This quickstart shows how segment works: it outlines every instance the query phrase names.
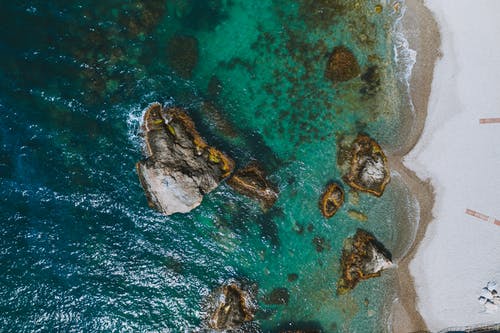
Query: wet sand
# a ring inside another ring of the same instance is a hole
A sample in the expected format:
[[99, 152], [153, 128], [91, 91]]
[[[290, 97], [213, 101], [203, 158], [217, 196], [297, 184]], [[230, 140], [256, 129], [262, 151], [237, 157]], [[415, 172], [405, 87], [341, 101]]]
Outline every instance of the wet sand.
[[398, 333], [427, 331], [426, 325], [422, 317], [417, 310], [417, 296], [413, 279], [409, 270], [409, 264], [414, 257], [417, 249], [424, 236], [428, 225], [433, 218], [432, 213], [434, 202], [434, 191], [430, 182], [421, 180], [414, 172], [403, 165], [402, 160], [416, 145], [423, 131], [427, 115], [427, 110], [436, 61], [440, 56], [440, 35], [438, 25], [429, 9], [425, 6], [423, 0], [406, 0], [407, 10], [402, 20], [403, 29], [409, 44], [410, 48], [417, 51], [417, 56], [410, 81], [410, 93], [414, 108], [414, 116], [410, 116], [413, 111], [407, 110], [410, 121], [405, 126], [410, 134], [399, 150], [390, 154], [389, 159], [392, 169], [401, 175], [418, 202], [420, 213], [418, 224], [415, 231], [415, 238], [406, 255], [398, 264], [397, 272], [399, 297], [393, 305], [391, 317], [392, 331]]

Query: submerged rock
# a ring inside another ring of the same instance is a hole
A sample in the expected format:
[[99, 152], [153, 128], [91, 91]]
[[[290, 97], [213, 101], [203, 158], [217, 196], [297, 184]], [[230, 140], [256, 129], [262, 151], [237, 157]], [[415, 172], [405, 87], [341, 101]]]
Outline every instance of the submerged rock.
[[375, 95], [377, 91], [378, 91], [381, 84], [381, 77], [380, 72], [377, 66], [371, 66], [367, 68], [367, 70], [361, 75], [361, 79], [364, 83], [364, 85], [360, 90], [360, 92], [369, 96], [371, 96]]
[[252, 162], [242, 169], [236, 171], [227, 182], [235, 191], [241, 194], [257, 200], [258, 200], [266, 210], [272, 207], [278, 198], [279, 191], [277, 187], [270, 183], [266, 178], [265, 172], [262, 169], [256, 162]]
[[223, 90], [223, 85], [219, 78], [214, 75], [210, 78], [207, 89], [207, 93], [211, 98], [215, 98], [219, 96]]
[[325, 76], [329, 79], [335, 83], [347, 81], [359, 76], [361, 72], [360, 67], [356, 58], [352, 52], [347, 48], [343, 46], [336, 46], [330, 55], [327, 65]]
[[209, 102], [202, 102], [200, 110], [205, 118], [209, 120], [207, 125], [215, 131], [220, 133], [223, 136], [229, 139], [234, 139], [238, 138], [238, 134], [233, 125], [225, 118], [223, 114], [213, 103]]
[[229, 283], [231, 284], [224, 285], [213, 292], [209, 299], [208, 307], [207, 311], [208, 315], [208, 324], [209, 328], [217, 330], [226, 330], [237, 329], [254, 319], [256, 309], [252, 293], [243, 289], [236, 283]]
[[167, 51], [167, 58], [169, 66], [181, 77], [187, 79], [191, 78], [193, 72], [198, 62], [199, 52], [197, 38], [190, 36], [177, 35], [169, 39]]
[[234, 162], [222, 152], [210, 146], [204, 141], [196, 130], [193, 122], [181, 109], [173, 107], [164, 109], [159, 103], [154, 103], [145, 111], [143, 129], [145, 133], [147, 159], [137, 162], [136, 167], [141, 184], [145, 191], [150, 206], [168, 215], [175, 213], [187, 213], [202, 203], [203, 196], [217, 187], [220, 182], [230, 175], [234, 168]]
[[390, 172], [387, 166], [387, 159], [381, 147], [372, 139], [368, 135], [360, 134], [353, 143], [350, 150], [349, 171], [344, 179], [352, 188], [378, 196], [381, 196], [390, 180]]
[[[320, 333], [326, 331], [316, 322], [300, 321], [296, 321], [292, 320], [288, 321], [282, 323], [279, 327], [271, 332], [288, 333]], [[336, 328], [331, 332], [337, 332]]]
[[284, 287], [280, 287], [272, 290], [269, 294], [264, 297], [264, 303], [272, 305], [287, 305], [290, 297], [288, 289]]
[[323, 237], [319, 236], [315, 236], [312, 240], [312, 242], [316, 250], [316, 252], [320, 253], [326, 250], [328, 250], [327, 251], [331, 249], [331, 247], [328, 241]]
[[368, 219], [367, 215], [358, 211], [354, 210], [350, 209], [352, 210], [348, 210], [348, 215], [352, 218], [357, 220], [361, 222], [367, 222], [368, 220]]
[[329, 218], [333, 217], [338, 210], [344, 202], [344, 192], [340, 186], [336, 183], [332, 183], [328, 185], [325, 191], [322, 195], [319, 203], [320, 205], [320, 209], [324, 217]]
[[349, 238], [345, 241], [341, 259], [342, 275], [338, 283], [337, 290], [337, 294], [344, 294], [351, 290], [357, 285], [359, 281], [380, 276], [382, 270], [389, 268], [393, 266], [391, 254], [385, 248], [373, 235], [359, 228], [353, 238]]

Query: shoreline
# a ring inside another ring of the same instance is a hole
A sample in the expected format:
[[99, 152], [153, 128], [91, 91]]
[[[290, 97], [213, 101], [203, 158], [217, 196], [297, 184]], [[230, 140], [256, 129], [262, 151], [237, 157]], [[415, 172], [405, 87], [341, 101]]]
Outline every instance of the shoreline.
[[438, 24], [429, 8], [425, 6], [423, 0], [405, 0], [406, 11], [401, 20], [402, 31], [409, 44], [409, 48], [416, 51], [416, 61], [412, 69], [409, 81], [409, 93], [413, 109], [408, 104], [406, 111], [411, 119], [405, 127], [410, 134], [400, 148], [388, 156], [391, 169], [400, 174], [406, 185], [413, 194], [418, 204], [420, 213], [414, 231], [415, 237], [406, 254], [400, 261], [396, 270], [396, 278], [398, 282], [397, 291], [398, 297], [392, 305], [390, 321], [390, 328], [394, 333], [405, 332], [427, 331], [427, 326], [417, 307], [417, 293], [414, 279], [410, 272], [409, 266], [414, 257], [419, 246], [424, 238], [427, 227], [433, 219], [432, 211], [435, 201], [434, 189], [429, 180], [423, 180], [418, 177], [415, 171], [409, 169], [404, 165], [403, 160], [417, 144], [421, 138], [423, 133], [427, 116], [435, 65], [440, 56], [441, 37]]
[[[496, 55], [499, 49], [496, 37], [500, 31], [500, 23], [494, 15], [500, 8], [500, 3], [494, 0], [483, 0], [471, 7], [467, 1], [441, 0], [429, 0], [424, 3], [431, 11], [440, 28], [442, 57], [436, 64], [429, 103], [427, 119], [422, 137], [412, 151], [404, 158], [403, 163], [421, 178], [430, 180], [435, 189], [434, 218], [412, 259], [409, 267], [418, 296], [414, 301], [429, 330], [437, 332], [452, 327], [483, 327], [500, 322], [500, 313], [497, 308], [490, 309], [480, 304], [478, 298], [482, 288], [490, 281], [499, 281], [498, 258], [500, 251], [500, 234], [496, 225], [491, 222], [500, 217], [498, 202], [500, 195], [500, 180], [498, 174], [500, 147], [494, 143], [500, 141], [500, 134], [496, 125], [481, 125], [479, 119], [489, 117], [498, 117], [500, 61]], [[484, 222], [467, 213], [471, 208], [492, 217]]]

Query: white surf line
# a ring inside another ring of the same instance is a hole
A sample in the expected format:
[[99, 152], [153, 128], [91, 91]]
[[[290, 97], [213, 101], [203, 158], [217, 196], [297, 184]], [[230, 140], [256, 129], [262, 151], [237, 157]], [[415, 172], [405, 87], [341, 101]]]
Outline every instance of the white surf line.
[[469, 215], [477, 218], [482, 220], [486, 222], [492, 223], [498, 226], [500, 226], [500, 220], [496, 219], [493, 217], [489, 217], [489, 216], [470, 209], [466, 209], [465, 213]]
[[487, 124], [500, 123], [500, 118], [482, 118], [479, 120], [480, 124]]

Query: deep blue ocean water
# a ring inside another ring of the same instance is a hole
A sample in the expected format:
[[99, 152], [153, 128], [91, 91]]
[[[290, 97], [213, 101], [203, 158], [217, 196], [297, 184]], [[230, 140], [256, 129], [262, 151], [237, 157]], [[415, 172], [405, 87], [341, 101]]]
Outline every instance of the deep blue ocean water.
[[[396, 149], [405, 133], [400, 130], [404, 115], [400, 110], [408, 102], [395, 62], [393, 29], [399, 14], [386, 4], [381, 14], [375, 10], [380, 1], [302, 0], [153, 0], [19, 1], [2, 2], [0, 17], [0, 332], [106, 331], [189, 332], [200, 330], [204, 314], [203, 301], [212, 289], [233, 278], [259, 284], [258, 300], [275, 288], [286, 287], [290, 293], [289, 305], [261, 305], [257, 321], [265, 332], [302, 323], [322, 327], [324, 332], [385, 332], [396, 277], [389, 271], [380, 278], [361, 283], [350, 295], [335, 296], [343, 240], [361, 227], [374, 233], [392, 251], [396, 259], [402, 257], [411, 239], [410, 228], [417, 213], [411, 194], [396, 173], [381, 199], [360, 193], [359, 204], [346, 186], [347, 203], [332, 220], [322, 218], [317, 201], [327, 182], [342, 178], [336, 164], [337, 138], [366, 131], [388, 150]], [[255, 202], [237, 195], [224, 184], [205, 198], [202, 205], [189, 214], [166, 217], [148, 208], [133, 165], [142, 157], [140, 120], [143, 109], [155, 101], [186, 107], [206, 141], [229, 153], [241, 167], [254, 158], [262, 163], [281, 192], [279, 202], [266, 213]], [[323, 74], [329, 52], [335, 45], [345, 45], [354, 51], [364, 73], [376, 67], [381, 85], [370, 85], [365, 76], [334, 86]], [[359, 222], [347, 214], [350, 208], [368, 215], [368, 222]], [[321, 237], [328, 246], [321, 252], [316, 251], [313, 239]], [[298, 281], [290, 282], [286, 276], [297, 273]], [[194, 68], [175, 60], [177, 54]]]

